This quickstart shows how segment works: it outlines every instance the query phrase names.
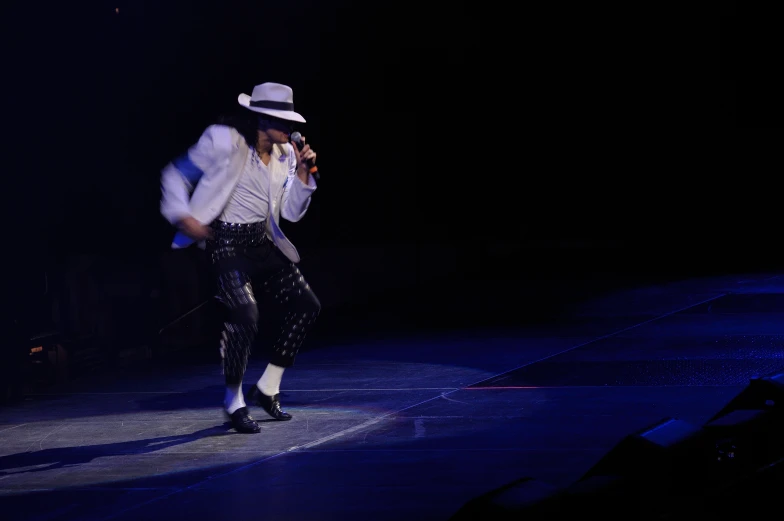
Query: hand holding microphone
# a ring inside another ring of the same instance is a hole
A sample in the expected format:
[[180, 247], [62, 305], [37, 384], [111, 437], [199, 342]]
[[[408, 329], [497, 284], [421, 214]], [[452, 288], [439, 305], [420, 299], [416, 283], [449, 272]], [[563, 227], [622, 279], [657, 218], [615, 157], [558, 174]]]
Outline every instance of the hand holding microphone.
[[314, 177], [317, 181], [321, 178], [318, 172], [318, 168], [315, 164], [316, 160], [316, 153], [305, 143], [305, 139], [300, 132], [294, 132], [291, 136], [291, 142], [293, 143], [298, 164], [298, 173], [303, 172], [303, 168]]

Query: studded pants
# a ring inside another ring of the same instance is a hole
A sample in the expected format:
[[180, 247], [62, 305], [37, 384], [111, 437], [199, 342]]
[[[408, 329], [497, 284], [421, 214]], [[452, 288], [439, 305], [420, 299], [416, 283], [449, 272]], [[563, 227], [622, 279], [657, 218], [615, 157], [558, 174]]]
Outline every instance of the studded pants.
[[217, 240], [208, 241], [207, 247], [217, 287], [217, 297], [227, 312], [221, 342], [221, 352], [226, 383], [235, 385], [241, 383], [258, 329], [260, 313], [257, 295], [259, 291], [269, 295], [274, 303], [283, 307], [284, 317], [280, 331], [272, 348], [270, 363], [282, 367], [289, 367], [293, 364], [301, 345], [320, 312], [320, 302], [296, 265], [289, 260], [268, 240], [242, 241], [221, 240], [220, 234], [216, 233]]

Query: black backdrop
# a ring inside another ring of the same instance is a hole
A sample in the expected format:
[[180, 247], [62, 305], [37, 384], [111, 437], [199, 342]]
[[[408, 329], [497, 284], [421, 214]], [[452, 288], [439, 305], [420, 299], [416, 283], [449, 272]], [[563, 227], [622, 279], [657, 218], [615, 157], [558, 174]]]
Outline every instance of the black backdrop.
[[[700, 273], [777, 267], [778, 196], [772, 188], [776, 170], [765, 165], [778, 143], [774, 76], [765, 65], [774, 33], [726, 3], [707, 12], [657, 11], [657, 7], [523, 6], [517, 10], [499, 3], [305, 1], [118, 1], [89, 1], [78, 5], [20, 4], [6, 9], [4, 38], [6, 47], [6, 198], [10, 284], [6, 301], [29, 297], [27, 277], [39, 285], [42, 271], [66, 280], [76, 258], [100, 259], [105, 279], [144, 280], [147, 288], [192, 288], [200, 268], [171, 269], [168, 245], [172, 231], [158, 213], [160, 169], [256, 83], [275, 80], [293, 86], [297, 108], [309, 120], [304, 132], [318, 152], [323, 179], [306, 220], [284, 229], [306, 255], [303, 262], [312, 280], [320, 282], [325, 303], [361, 302], [373, 293], [401, 286], [424, 301], [439, 297], [432, 280], [447, 277], [455, 288], [465, 279], [524, 280], [568, 278], [593, 273]], [[163, 314], [167, 318], [202, 296], [201, 289]], [[503, 307], [503, 285], [497, 285], [496, 307]], [[175, 285], [167, 273], [183, 277]]]

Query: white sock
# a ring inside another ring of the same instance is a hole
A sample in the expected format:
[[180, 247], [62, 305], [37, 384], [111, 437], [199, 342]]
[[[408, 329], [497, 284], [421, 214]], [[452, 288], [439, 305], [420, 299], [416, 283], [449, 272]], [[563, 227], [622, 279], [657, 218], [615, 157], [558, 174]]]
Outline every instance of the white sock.
[[274, 396], [280, 392], [280, 385], [282, 378], [284, 368], [269, 363], [256, 385], [262, 393], [268, 396]]
[[238, 409], [246, 406], [242, 390], [242, 384], [237, 384], [235, 385], [227, 385], [224, 403], [224, 407], [229, 414], [233, 414]]

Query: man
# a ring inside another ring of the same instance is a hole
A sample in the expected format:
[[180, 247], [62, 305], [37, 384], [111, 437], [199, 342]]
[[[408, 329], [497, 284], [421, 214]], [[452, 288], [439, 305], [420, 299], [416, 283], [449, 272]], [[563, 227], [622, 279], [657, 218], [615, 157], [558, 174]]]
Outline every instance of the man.
[[258, 330], [259, 311], [256, 299], [258, 290], [270, 294], [279, 305], [284, 306], [285, 318], [269, 363], [257, 383], [248, 391], [247, 400], [261, 406], [275, 420], [289, 420], [292, 416], [282, 410], [279, 400], [279, 388], [284, 369], [292, 365], [303, 340], [319, 314], [321, 304], [296, 266], [300, 259], [296, 249], [278, 227], [280, 217], [295, 223], [304, 217], [316, 186], [313, 174], [316, 154], [302, 139], [302, 149], [289, 142], [294, 123], [304, 123], [305, 119], [294, 111], [292, 88], [278, 83], [263, 83], [254, 88], [251, 95], [239, 95], [240, 115], [237, 119], [208, 127], [199, 140], [186, 154], [170, 163], [162, 172], [161, 214], [179, 230], [171, 247], [180, 248], [202, 241], [210, 260], [219, 300], [227, 313], [220, 348], [226, 385], [225, 412], [235, 430], [244, 433], [256, 433], [261, 429], [249, 413], [242, 390], [242, 383], [252, 345]]

